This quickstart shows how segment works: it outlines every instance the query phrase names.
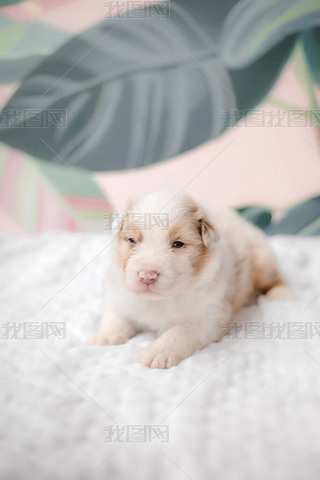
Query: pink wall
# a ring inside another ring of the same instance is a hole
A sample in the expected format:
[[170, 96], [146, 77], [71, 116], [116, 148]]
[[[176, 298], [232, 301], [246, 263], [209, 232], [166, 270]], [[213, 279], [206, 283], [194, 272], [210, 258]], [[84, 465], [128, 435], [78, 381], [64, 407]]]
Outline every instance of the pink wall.
[[275, 207], [286, 207], [310, 196], [320, 194], [320, 163], [315, 132], [309, 128], [244, 128], [236, 127], [221, 137], [174, 159], [154, 166], [132, 171], [96, 174], [97, 181], [107, 191], [112, 202], [117, 209], [121, 209], [128, 196], [137, 196], [164, 185], [177, 185], [204, 202], [221, 204], [227, 206], [238, 206], [248, 204], [259, 204]]

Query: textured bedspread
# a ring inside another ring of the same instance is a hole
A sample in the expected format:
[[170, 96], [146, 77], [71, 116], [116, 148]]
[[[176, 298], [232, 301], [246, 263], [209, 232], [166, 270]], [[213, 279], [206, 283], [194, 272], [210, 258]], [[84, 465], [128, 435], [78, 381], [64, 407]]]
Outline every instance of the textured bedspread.
[[273, 237], [271, 241], [285, 276], [297, 298], [286, 302], [271, 301], [261, 298], [259, 304], [245, 310], [238, 316], [234, 331], [219, 344], [213, 344], [170, 370], [151, 370], [137, 362], [138, 351], [152, 341], [152, 335], [141, 334], [122, 346], [102, 347], [85, 347], [86, 338], [97, 328], [102, 305], [103, 282], [108, 270], [109, 237], [80, 234], [47, 234], [39, 236], [4, 236], [0, 238], [1, 355], [1, 400], [0, 479], [67, 480], [121, 479], [130, 480], [184, 479], [247, 480], [319, 480], [320, 469], [320, 238]]

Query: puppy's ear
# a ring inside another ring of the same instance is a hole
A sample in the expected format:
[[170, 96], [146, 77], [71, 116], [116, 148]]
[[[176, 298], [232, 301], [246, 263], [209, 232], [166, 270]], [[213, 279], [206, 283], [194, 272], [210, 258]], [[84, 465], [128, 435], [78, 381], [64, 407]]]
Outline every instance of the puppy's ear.
[[124, 213], [115, 213], [114, 218], [112, 224], [112, 229], [115, 234], [118, 234], [121, 230], [125, 230], [128, 228], [130, 220], [130, 213], [133, 209], [137, 201], [137, 199], [129, 199], [126, 203]]
[[219, 236], [217, 231], [211, 222], [208, 218], [207, 214], [201, 209], [199, 213], [200, 213], [199, 225], [199, 230], [205, 247], [209, 248], [213, 248], [215, 244], [219, 239]]
[[120, 232], [120, 231], [123, 227], [124, 223], [124, 214], [118, 213], [120, 212], [116, 212], [113, 214], [112, 227], [111, 225], [112, 235], [115, 236]]

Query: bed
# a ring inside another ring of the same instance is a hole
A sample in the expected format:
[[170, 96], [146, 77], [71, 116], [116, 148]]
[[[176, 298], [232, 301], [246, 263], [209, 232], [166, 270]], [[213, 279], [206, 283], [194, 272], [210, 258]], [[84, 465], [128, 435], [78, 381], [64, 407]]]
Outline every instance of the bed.
[[294, 292], [295, 299], [283, 302], [260, 298], [258, 304], [244, 310], [235, 318], [228, 336], [168, 370], [151, 370], [136, 361], [138, 352], [152, 341], [152, 334], [140, 334], [124, 345], [107, 347], [86, 347], [85, 341], [97, 328], [102, 307], [104, 279], [108, 273], [110, 236], [84, 233], [47, 233], [39, 235], [5, 235], [0, 236], [1, 326], [1, 452], [0, 475], [2, 479], [80, 480], [95, 479], [129, 480], [184, 479], [228, 479], [318, 480], [320, 465], [319, 449], [320, 445], [320, 286], [319, 281], [320, 239], [277, 235], [269, 238], [285, 277]]

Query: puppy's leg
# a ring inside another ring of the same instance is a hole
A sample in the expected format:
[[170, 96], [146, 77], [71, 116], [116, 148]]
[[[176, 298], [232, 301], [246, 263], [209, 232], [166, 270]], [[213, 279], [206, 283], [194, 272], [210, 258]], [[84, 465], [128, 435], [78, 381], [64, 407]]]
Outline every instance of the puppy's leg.
[[208, 346], [211, 342], [220, 340], [223, 335], [223, 331], [218, 324], [214, 325], [194, 325], [189, 323], [185, 323], [174, 326], [166, 331], [153, 343], [140, 352], [138, 358], [140, 362], [149, 367], [154, 368], [169, 368], [176, 365], [181, 361], [191, 355], [196, 351]]
[[137, 333], [136, 327], [128, 320], [118, 316], [116, 314], [109, 312], [105, 312], [102, 320], [100, 328], [97, 333], [93, 336], [87, 341], [87, 345], [117, 345], [125, 343], [132, 337]]
[[263, 238], [259, 239], [255, 243], [252, 250], [252, 261], [254, 276], [254, 280], [256, 288], [267, 297], [271, 299], [287, 299], [293, 297], [291, 290], [285, 283], [278, 268], [274, 253], [271, 248]]

